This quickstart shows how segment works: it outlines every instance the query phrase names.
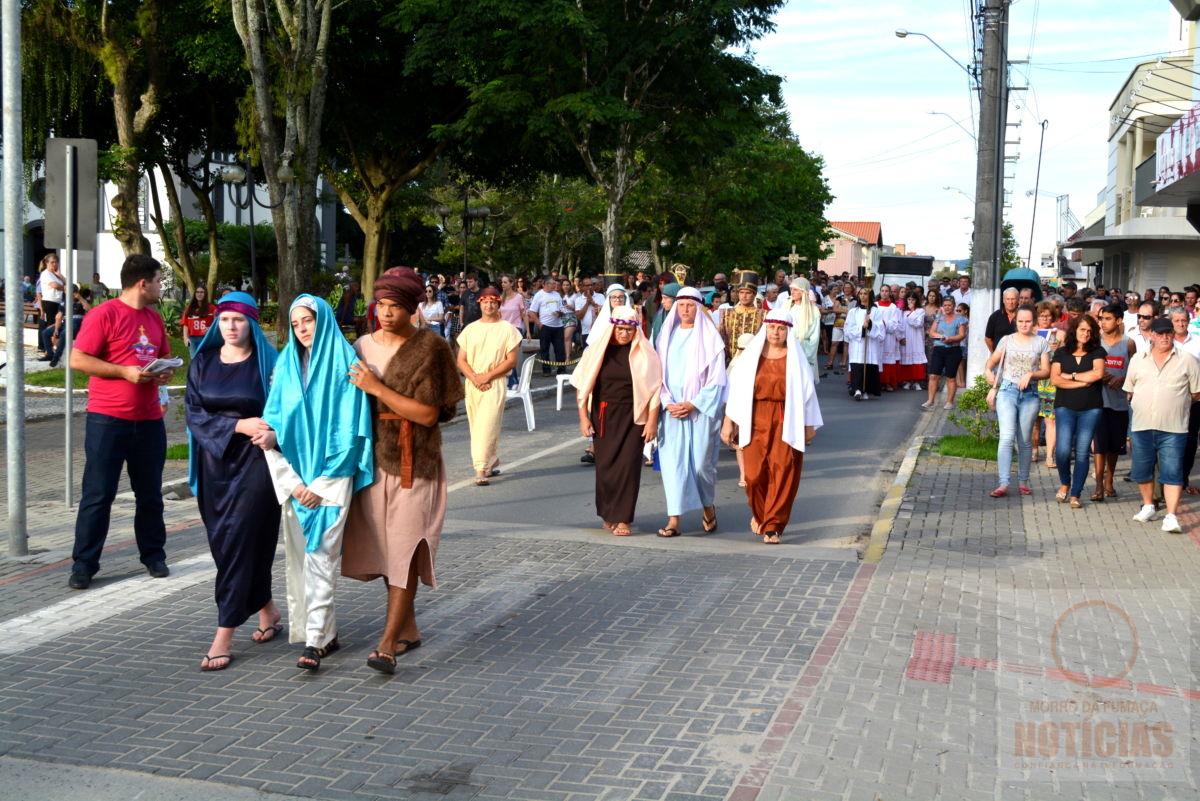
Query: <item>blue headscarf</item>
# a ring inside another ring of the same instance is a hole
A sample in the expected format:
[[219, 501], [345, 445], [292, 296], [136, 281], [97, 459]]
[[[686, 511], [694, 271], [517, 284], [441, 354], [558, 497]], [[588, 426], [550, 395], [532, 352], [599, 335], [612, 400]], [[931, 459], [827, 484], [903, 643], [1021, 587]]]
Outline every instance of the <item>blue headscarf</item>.
[[[225, 342], [219, 330], [219, 319], [222, 312], [235, 312], [243, 314], [250, 325], [252, 340], [263, 386], [263, 398], [268, 397], [272, 373], [278, 355], [274, 347], [264, 335], [257, 319], [258, 309], [256, 301], [251, 295], [241, 292], [231, 292], [219, 299], [214, 319], [192, 358], [193, 362], [202, 352], [221, 347]], [[198, 450], [189, 428], [188, 433], [189, 455], [189, 483], [193, 496], [198, 495]]]
[[[352, 477], [355, 492], [374, 481], [371, 410], [367, 394], [349, 382], [349, 368], [357, 359], [354, 350], [341, 333], [332, 309], [325, 300], [303, 293], [292, 304], [288, 316], [299, 306], [307, 307], [316, 317], [314, 334], [309, 353], [306, 376], [302, 372], [300, 346], [294, 336], [280, 353], [263, 417], [276, 432], [280, 450], [306, 486], [323, 475], [330, 478]], [[305, 534], [308, 553], [319, 548], [322, 534], [336, 521], [341, 509], [335, 506], [323, 506], [311, 511], [291, 499]]]

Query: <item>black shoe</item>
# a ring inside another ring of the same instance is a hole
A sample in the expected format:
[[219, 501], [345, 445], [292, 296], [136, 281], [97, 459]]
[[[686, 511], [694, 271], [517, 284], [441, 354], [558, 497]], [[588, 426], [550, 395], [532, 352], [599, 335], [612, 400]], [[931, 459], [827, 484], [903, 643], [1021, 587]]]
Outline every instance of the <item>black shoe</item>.
[[595, 463], [595, 456], [593, 452], [589, 451], [585, 451], [585, 453], [581, 456], [580, 461], [583, 463], [587, 463], [591, 464]]
[[47, 362], [51, 361], [52, 357], [48, 355], [37, 357], [36, 361], [41, 362]]
[[92, 577], [84, 571], [76, 570], [72, 570], [68, 582], [68, 586], [73, 589], [87, 589], [92, 581]]
[[59, 360], [57, 359], [51, 359], [49, 362], [49, 367], [52, 368], [57, 368], [59, 364]]
[[150, 576], [154, 578], [166, 578], [171, 574], [165, 560], [157, 560], [145, 566]]

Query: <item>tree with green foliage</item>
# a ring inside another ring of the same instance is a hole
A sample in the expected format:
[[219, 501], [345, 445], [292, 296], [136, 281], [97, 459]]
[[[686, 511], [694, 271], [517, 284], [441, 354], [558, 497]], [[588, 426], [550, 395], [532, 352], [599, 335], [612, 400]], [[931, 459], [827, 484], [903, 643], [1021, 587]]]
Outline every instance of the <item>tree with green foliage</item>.
[[[163, 43], [164, 22], [170, 17], [192, 14], [203, 0], [182, 0], [165, 4], [159, 0], [106, 0], [66, 3], [56, 0], [26, 0], [22, 15], [22, 37], [25, 43], [23, 67], [26, 96], [44, 86], [52, 90], [48, 97], [31, 105], [25, 121], [26, 139], [32, 153], [42, 152], [45, 138], [67, 128], [60, 128], [58, 122], [92, 120], [97, 115], [83, 108], [103, 93], [112, 113], [113, 128], [79, 129], [109, 151], [107, 162], [118, 189], [111, 202], [113, 208], [112, 231], [126, 255], [151, 251], [139, 219], [139, 191], [144, 163], [143, 147], [161, 110], [170, 79], [169, 50]], [[112, 142], [101, 137], [111, 130]]]
[[658, 240], [677, 243], [670, 253], [705, 276], [737, 267], [764, 268], [772, 265], [793, 245], [813, 263], [826, 255], [827, 223], [823, 211], [833, 199], [822, 173], [823, 160], [804, 151], [788, 128], [786, 113], [775, 108], [768, 117], [775, 117], [774, 124], [743, 133], [732, 146], [702, 170], [692, 170], [684, 175], [671, 175], [660, 169], [652, 170], [634, 195], [629, 226], [644, 232], [653, 254]]
[[782, 5], [778, 0], [650, 0], [637, 4], [599, 3], [587, 4], [563, 0], [511, 0], [475, 24], [480, 44], [469, 58], [474, 74], [465, 76], [473, 96], [488, 99], [486, 114], [467, 113], [463, 125], [479, 127], [501, 110], [529, 121], [526, 148], [539, 141], [556, 148], [565, 139], [605, 198], [605, 218], [602, 224], [605, 273], [620, 270], [624, 205], [652, 165], [660, 163], [669, 174], [682, 164], [697, 164], [726, 149], [738, 133], [756, 124], [756, 111], [763, 99], [778, 102], [779, 79], [756, 66], [750, 55], [733, 53], [772, 29], [771, 15]]
[[328, 53], [329, 76], [328, 111], [323, 139], [325, 175], [364, 236], [361, 284], [365, 294], [370, 294], [376, 276], [387, 267], [391, 230], [412, 198], [406, 191], [445, 152], [451, 140], [437, 131], [460, 118], [470, 102], [467, 93], [442, 64], [454, 56], [443, 48], [416, 45], [427, 15], [443, 15], [444, 8], [382, 0], [358, 0], [339, 11], [336, 45]]
[[[237, 149], [236, 129], [239, 100], [245, 90], [241, 65], [244, 58], [227, 9], [208, 5], [195, 10], [199, 17], [171, 18], [170, 27], [164, 26], [165, 40], [170, 43], [172, 66], [171, 88], [145, 147], [149, 170], [151, 217], [158, 231], [167, 264], [178, 274], [190, 297], [196, 285], [202, 283], [214, 290], [220, 280], [232, 280], [223, 269], [223, 245], [227, 238], [220, 231], [212, 195], [227, 190], [213, 159]], [[183, 241], [183, 226], [170, 227], [165, 220], [184, 220], [193, 213], [199, 213], [207, 239], [203, 261], [196, 259], [193, 248]], [[194, 200], [195, 209], [185, 209], [178, 180]], [[252, 277], [261, 302], [266, 298], [258, 275]], [[164, 214], [158, 189], [160, 180], [170, 214]], [[270, 261], [255, 260], [259, 268]]]

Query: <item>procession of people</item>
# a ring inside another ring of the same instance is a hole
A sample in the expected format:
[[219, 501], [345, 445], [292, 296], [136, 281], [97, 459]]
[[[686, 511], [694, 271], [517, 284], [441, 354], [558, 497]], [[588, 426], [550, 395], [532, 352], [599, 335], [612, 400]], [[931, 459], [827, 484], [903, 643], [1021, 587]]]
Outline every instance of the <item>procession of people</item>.
[[[685, 533], [685, 515], [698, 512], [701, 532], [718, 531], [717, 465], [723, 447], [736, 451], [753, 535], [766, 545], [780, 545], [795, 509], [805, 457], [824, 421], [815, 387], [822, 376], [843, 375], [849, 396], [858, 402], [906, 389], [924, 392], [923, 410], [933, 410], [944, 378], [947, 409], [953, 408], [970, 323], [944, 285], [873, 287], [853, 276], [781, 276], [761, 290], [753, 278], [704, 290], [666, 274], [604, 284], [600, 277], [575, 284], [556, 274], [532, 280], [504, 275], [498, 289], [472, 273], [466, 287], [471, 312], [445, 328], [439, 279], [395, 266], [374, 281], [370, 321], [351, 345], [326, 299], [302, 293], [287, 310], [291, 336], [278, 354], [260, 327], [257, 301], [247, 293], [225, 292], [207, 311], [211, 320], [195, 338], [185, 393], [191, 481], [216, 567], [217, 631], [199, 666], [206, 673], [230, 667], [235, 629], [257, 615], [251, 641], [264, 645], [283, 633], [302, 649], [296, 667], [313, 672], [341, 646], [334, 605], [339, 577], [384, 583], [381, 633], [366, 665], [389, 675], [399, 658], [423, 644], [413, 604], [419, 584], [436, 588], [436, 558], [447, 507], [447, 474], [439, 433], [465, 400], [475, 487], [486, 487], [502, 473], [499, 439], [508, 386], [526, 340], [537, 338], [544, 371], [571, 369], [580, 429], [595, 468], [594, 507], [604, 529], [619, 538], [634, 535], [644, 468], [653, 463], [660, 475], [667, 516], [656, 535], [670, 539]], [[1138, 484], [1143, 506], [1133, 519], [1148, 523], [1165, 504], [1164, 531], [1178, 533], [1181, 496], [1200, 494], [1190, 481], [1200, 420], [1200, 319], [1194, 306], [1167, 307], [1137, 300], [1137, 331], [1125, 332], [1128, 310], [1122, 294], [1089, 295], [1096, 318], [1078, 297], [1063, 299], [1020, 277], [1004, 287], [1002, 306], [988, 320], [986, 379], [996, 387], [999, 484], [990, 496], [1006, 497], [1016, 445], [1019, 494], [1028, 495], [1041, 422], [1057, 423], [1058, 501], [1079, 509], [1093, 461], [1096, 503], [1115, 496], [1116, 458], [1134, 450], [1128, 479]], [[140, 255], [126, 261], [121, 296], [87, 311], [71, 363], [91, 376], [87, 456], [70, 587], [85, 590], [99, 566], [116, 473], [126, 461], [136, 481], [138, 545], [150, 576], [167, 577], [160, 505], [149, 491], [162, 470], [163, 429], [156, 393], [172, 369], [146, 374], [145, 366], [170, 354], [156, 311], [161, 264]], [[271, 593], [275, 551], [283, 540], [287, 620]], [[579, 355], [566, 360], [568, 335]]]

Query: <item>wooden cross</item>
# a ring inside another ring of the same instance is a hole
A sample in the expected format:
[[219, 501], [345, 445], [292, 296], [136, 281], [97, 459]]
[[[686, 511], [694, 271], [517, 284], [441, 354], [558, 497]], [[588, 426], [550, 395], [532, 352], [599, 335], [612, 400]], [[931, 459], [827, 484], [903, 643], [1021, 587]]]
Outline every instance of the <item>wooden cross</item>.
[[797, 264], [801, 261], [807, 261], [807, 257], [800, 256], [796, 251], [796, 246], [792, 244], [790, 253], [780, 258], [781, 261], [787, 261], [792, 269], [794, 270]]

